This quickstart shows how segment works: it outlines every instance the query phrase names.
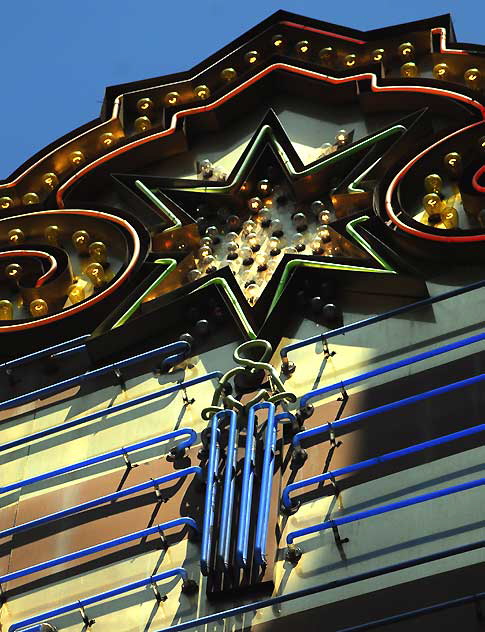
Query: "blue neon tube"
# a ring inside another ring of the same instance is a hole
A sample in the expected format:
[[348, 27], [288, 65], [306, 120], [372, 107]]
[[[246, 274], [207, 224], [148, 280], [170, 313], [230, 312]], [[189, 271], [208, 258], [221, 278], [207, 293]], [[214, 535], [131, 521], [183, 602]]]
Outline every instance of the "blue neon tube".
[[113, 414], [137, 405], [151, 401], [155, 399], [190, 387], [211, 379], [219, 379], [223, 374], [219, 371], [214, 371], [207, 374], [165, 388], [133, 399], [89, 414], [79, 418], [67, 421], [52, 427], [44, 429], [21, 438], [12, 440], [0, 445], [0, 452], [29, 443], [35, 440], [49, 436], [91, 421], [100, 418]]
[[435, 296], [426, 298], [416, 302], [361, 320], [309, 338], [283, 347], [280, 352], [281, 357], [284, 364], [288, 362], [287, 356], [289, 352], [320, 341], [361, 328], [416, 309], [449, 299], [485, 286], [485, 279]]
[[287, 534], [286, 541], [288, 545], [292, 544], [296, 538], [326, 530], [333, 527], [350, 523], [356, 521], [379, 515], [424, 502], [481, 486], [485, 484], [485, 478], [478, 479], [425, 494], [416, 496], [408, 499], [388, 504], [368, 510], [361, 511], [351, 515], [337, 518], [291, 532]]
[[300, 408], [306, 406], [311, 399], [320, 395], [333, 391], [338, 390], [342, 387], [346, 387], [382, 374], [440, 355], [447, 352], [473, 344], [480, 341], [485, 340], [485, 333], [477, 335], [460, 340], [459, 341], [438, 347], [430, 351], [424, 352], [364, 373], [352, 377], [321, 388], [316, 389], [304, 395], [300, 400]]
[[274, 421], [271, 425], [269, 418], [267, 423], [263, 461], [260, 500], [257, 519], [255, 542], [255, 555], [256, 563], [265, 567], [267, 563], [266, 550], [267, 534], [271, 501], [272, 484], [274, 471], [274, 466], [278, 423], [286, 420], [291, 421], [295, 418], [290, 412], [282, 412], [274, 417]]
[[[236, 549], [236, 563], [241, 568], [246, 567], [247, 563], [248, 548], [254, 477], [256, 443], [254, 434], [256, 421], [255, 416], [257, 411], [264, 409], [268, 411], [268, 416], [267, 423], [270, 427], [274, 426], [275, 405], [270, 402], [260, 402], [250, 407], [248, 414], [244, 460], [243, 467], [241, 496]], [[265, 490], [261, 489], [264, 495]]]
[[289, 484], [283, 491], [282, 498], [282, 504], [287, 509], [293, 508], [290, 494], [295, 491], [316, 484], [321, 483], [327, 480], [331, 480], [343, 475], [362, 470], [377, 465], [433, 447], [450, 442], [485, 431], [485, 424], [481, 424], [476, 426], [420, 443], [373, 458], [366, 460], [344, 467]]
[[[157, 581], [179, 576], [182, 580], [186, 581], [188, 577], [186, 570], [180, 567], [178, 567], [152, 576], [148, 578], [129, 583], [117, 588], [109, 590], [99, 594], [79, 600], [26, 619], [22, 620], [11, 625], [8, 632], [16, 632], [29, 626], [38, 624], [39, 628], [33, 628], [32, 631], [40, 629], [40, 624], [46, 622], [55, 617], [78, 610], [80, 606], [86, 607], [100, 602], [152, 584]], [[29, 632], [25, 629], [24, 632]]]
[[[6, 362], [0, 365], [1, 368], [10, 369], [50, 354], [54, 352], [59, 352], [68, 348], [73, 344], [80, 342], [89, 338], [91, 334], [87, 334], [78, 337], [37, 351]], [[85, 345], [80, 345], [75, 349], [80, 349], [85, 347]]]
[[217, 490], [217, 475], [219, 460], [219, 434], [218, 421], [232, 411], [224, 410], [214, 414], [211, 421], [211, 430], [209, 450], [209, 456], [207, 464], [207, 469], [205, 499], [203, 522], [201, 554], [200, 563], [201, 571], [204, 576], [209, 574], [211, 558], [211, 550], [215, 511]]
[[218, 547], [218, 557], [222, 562], [225, 569], [229, 570], [229, 560], [231, 541], [231, 527], [235, 487], [235, 477], [237, 461], [237, 416], [235, 411], [229, 411], [228, 414], [230, 418], [229, 432], [227, 444], [227, 449], [223, 487], [222, 505]]
[[13, 580], [75, 560], [130, 542], [153, 534], [162, 532], [181, 525], [186, 525], [192, 527], [196, 532], [198, 529], [196, 523], [191, 517], [181, 517], [174, 520], [138, 531], [80, 550], [28, 567], [0, 576], [0, 585]]
[[195, 474], [202, 480], [202, 469], [198, 466], [192, 466], [184, 469], [175, 471], [163, 476], [151, 479], [147, 481], [79, 504], [32, 520], [25, 523], [19, 524], [6, 529], [0, 532], [0, 538], [14, 535], [65, 517], [71, 516], [90, 509], [148, 489], [155, 488], [156, 485], [161, 485], [187, 476], [191, 474]]
[[456, 390], [485, 380], [485, 374], [482, 374], [468, 378], [415, 395], [355, 414], [337, 421], [328, 423], [297, 433], [293, 438], [293, 448], [300, 447], [301, 440], [323, 433], [331, 428], [335, 429], [355, 423], [361, 420], [375, 415], [402, 407], [438, 395]]
[[179, 352], [185, 353], [189, 353], [191, 347], [186, 341], [178, 341], [125, 359], [87, 372], [61, 381], [56, 383], [4, 401], [0, 403], [0, 410], [3, 410], [21, 405], [43, 397], [49, 396], [93, 378], [98, 377], [107, 373], [159, 355], [174, 352], [179, 355], [170, 355], [162, 361], [162, 370], [169, 367], [174, 358], [182, 357]]
[[176, 446], [175, 450], [179, 454], [186, 448], [194, 444], [197, 438], [197, 433], [192, 428], [181, 428], [179, 429], [151, 439], [146, 440], [93, 457], [41, 474], [0, 487], [0, 493], [5, 493], [42, 481], [64, 474], [82, 469], [89, 466], [109, 460], [116, 457], [154, 445], [172, 439], [187, 435], [189, 436]]

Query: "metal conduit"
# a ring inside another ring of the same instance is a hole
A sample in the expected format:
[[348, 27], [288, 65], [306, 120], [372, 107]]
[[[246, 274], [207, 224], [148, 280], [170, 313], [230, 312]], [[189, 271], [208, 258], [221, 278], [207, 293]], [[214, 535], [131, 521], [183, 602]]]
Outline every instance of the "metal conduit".
[[293, 438], [292, 443], [294, 448], [300, 448], [302, 440], [325, 432], [329, 430], [338, 428], [355, 423], [361, 420], [375, 415], [381, 413], [396, 409], [404, 406], [465, 387], [485, 380], [485, 374], [478, 375], [462, 380], [415, 395], [367, 410], [336, 421], [328, 423], [297, 433]]
[[143, 403], [146, 403], [155, 399], [190, 387], [212, 379], [219, 379], [223, 374], [219, 371], [214, 371], [199, 377], [167, 387], [163, 389], [133, 399], [89, 414], [82, 417], [64, 422], [55, 426], [38, 431], [27, 436], [12, 440], [0, 445], [0, 452], [52, 435], [93, 420], [113, 414]]
[[98, 377], [107, 373], [156, 356], [162, 354], [171, 354], [162, 361], [162, 368], [163, 370], [177, 361], [183, 358], [191, 349], [190, 345], [184, 341], [178, 341], [125, 359], [61, 381], [56, 383], [4, 401], [0, 403], [0, 410], [3, 410], [21, 405], [59, 392], [93, 378]]
[[63, 518], [88, 510], [106, 503], [116, 501], [120, 499], [151, 488], [157, 489], [157, 486], [185, 477], [191, 474], [196, 474], [202, 481], [202, 469], [198, 466], [192, 466], [181, 470], [177, 470], [169, 474], [160, 477], [154, 478], [144, 482], [82, 503], [32, 520], [22, 524], [15, 525], [0, 532], [0, 538], [11, 536], [54, 521]]
[[295, 508], [290, 497], [290, 493], [300, 489], [329, 480], [333, 480], [340, 476], [350, 473], [358, 471], [418, 452], [446, 443], [455, 441], [474, 434], [485, 431], [485, 424], [481, 424], [476, 426], [420, 443], [398, 450], [394, 451], [344, 467], [292, 483], [285, 487], [282, 496], [282, 504], [287, 509]]
[[[178, 567], [152, 576], [144, 579], [129, 583], [117, 588], [106, 591], [102, 593], [85, 598], [28, 618], [15, 623], [10, 626], [8, 632], [16, 632], [22, 629], [26, 632], [38, 632], [40, 629], [40, 624], [61, 615], [78, 610], [80, 606], [86, 607], [94, 604], [126, 593], [137, 589], [151, 585], [158, 581], [178, 576], [187, 582], [188, 576], [186, 570], [181, 567]], [[25, 627], [33, 625], [37, 626], [26, 630]]]
[[106, 461], [119, 456], [127, 456], [129, 452], [135, 451], [175, 438], [185, 435], [189, 435], [174, 448], [175, 454], [181, 454], [187, 448], [194, 444], [197, 438], [197, 434], [194, 429], [186, 428], [182, 428], [157, 437], [139, 442], [128, 446], [113, 450], [95, 457], [93, 457], [38, 475], [9, 484], [0, 488], [0, 493], [6, 493], [32, 484], [38, 482], [47, 480], [63, 474], [79, 470], [92, 465]]
[[256, 444], [254, 435], [256, 422], [255, 417], [256, 411], [264, 409], [268, 411], [268, 416], [267, 423], [270, 427], [274, 427], [275, 405], [270, 402], [260, 402], [250, 407], [248, 414], [245, 449], [242, 478], [242, 485], [236, 549], [236, 563], [241, 569], [247, 566], [247, 556], [249, 537], [253, 487], [254, 481], [254, 475]]
[[355, 513], [348, 516], [340, 517], [307, 527], [293, 531], [287, 534], [286, 541], [288, 545], [292, 545], [296, 538], [326, 530], [330, 528], [335, 527], [371, 517], [379, 515], [424, 502], [481, 486], [485, 484], [485, 478], [479, 478], [471, 481], [413, 497], [408, 499], [388, 504], [375, 508]]
[[225, 469], [223, 487], [221, 519], [220, 523], [218, 549], [218, 558], [221, 560], [225, 570], [229, 570], [229, 559], [231, 543], [231, 535], [232, 517], [235, 489], [235, 481], [237, 458], [237, 416], [235, 411], [230, 411], [228, 414], [230, 418], [229, 432], [225, 464]]
[[310, 400], [317, 396], [349, 386], [377, 376], [442, 354], [457, 349], [485, 340], [485, 333], [477, 335], [460, 340], [456, 342], [441, 346], [429, 351], [414, 355], [404, 359], [367, 372], [362, 373], [352, 377], [311, 391], [303, 396], [300, 400], [300, 407], [302, 408], [308, 404]]
[[476, 542], [407, 560], [343, 578], [284, 594], [232, 608], [173, 625], [159, 630], [156, 632], [179, 632], [199, 626], [201, 627], [210, 623], [241, 615], [247, 612], [256, 612], [264, 608], [287, 602], [359, 582], [428, 563], [477, 550], [485, 547], [485, 539]]
[[328, 339], [351, 331], [356, 330], [418, 308], [434, 304], [469, 292], [485, 286], [485, 279], [432, 297], [430, 297], [377, 315], [329, 331], [283, 347], [280, 352], [281, 357], [284, 365], [288, 363], [288, 353], [292, 351], [320, 341]]
[[153, 534], [162, 532], [180, 525], [186, 525], [198, 531], [196, 522], [191, 517], [181, 517], [174, 520], [138, 531], [80, 550], [43, 562], [0, 576], [0, 585], [12, 580], [18, 579], [44, 570], [106, 550]]

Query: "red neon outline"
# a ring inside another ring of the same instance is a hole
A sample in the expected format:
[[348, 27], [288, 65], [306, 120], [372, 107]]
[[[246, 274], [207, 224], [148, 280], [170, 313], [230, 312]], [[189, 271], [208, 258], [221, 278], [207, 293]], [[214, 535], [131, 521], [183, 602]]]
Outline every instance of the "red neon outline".
[[484, 174], [485, 176], [485, 165], [481, 166], [474, 175], [472, 179], [472, 184], [476, 191], [480, 193], [485, 193], [485, 186], [480, 185], [478, 181]]
[[368, 43], [363, 40], [356, 39], [351, 37], [333, 33], [312, 27], [308, 26], [302, 25], [288, 21], [283, 21], [278, 24], [290, 27], [309, 31], [310, 32], [321, 34], [327, 36], [329, 36], [361, 45]]

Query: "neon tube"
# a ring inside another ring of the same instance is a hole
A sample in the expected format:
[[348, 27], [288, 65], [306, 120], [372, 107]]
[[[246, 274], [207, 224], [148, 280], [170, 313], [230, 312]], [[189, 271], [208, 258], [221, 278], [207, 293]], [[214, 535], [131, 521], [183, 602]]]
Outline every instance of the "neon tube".
[[53, 352], [58, 352], [65, 349], [71, 345], [80, 342], [89, 338], [91, 334], [87, 334], [78, 337], [37, 351], [3, 363], [0, 366], [1, 368], [10, 369], [48, 355]]
[[186, 435], [189, 435], [174, 448], [176, 454], [180, 455], [187, 448], [194, 444], [197, 438], [197, 433], [192, 428], [182, 428], [151, 439], [146, 440], [124, 447], [107, 452], [98, 456], [87, 459], [38, 475], [9, 484], [0, 488], [0, 494], [12, 491], [42, 481], [48, 480], [57, 476], [82, 469], [98, 463], [101, 463], [119, 456], [123, 456], [131, 452], [145, 448], [166, 441]]
[[222, 562], [225, 570], [229, 570], [229, 559], [231, 543], [231, 527], [235, 488], [235, 480], [237, 461], [237, 416], [235, 411], [229, 411], [228, 416], [230, 417], [229, 434], [227, 444], [223, 489], [221, 519], [220, 523], [218, 549], [218, 557]]

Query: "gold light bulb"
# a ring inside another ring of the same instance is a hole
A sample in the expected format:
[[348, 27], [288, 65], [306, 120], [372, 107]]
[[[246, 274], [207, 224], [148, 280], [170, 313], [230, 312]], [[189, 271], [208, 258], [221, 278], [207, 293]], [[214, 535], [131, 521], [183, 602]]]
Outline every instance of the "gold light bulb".
[[34, 300], [30, 302], [29, 309], [32, 317], [37, 318], [42, 317], [47, 315], [49, 310], [47, 302], [44, 300], [39, 298]]
[[484, 136], [480, 138], [478, 142], [478, 146], [480, 151], [485, 151], [485, 136]]
[[331, 65], [334, 61], [336, 57], [336, 55], [335, 50], [331, 47], [324, 47], [326, 48], [322, 48], [319, 52], [319, 58], [321, 63], [325, 65]]
[[105, 281], [105, 274], [103, 266], [99, 263], [91, 263], [86, 267], [85, 272], [92, 283], [94, 287], [98, 287], [102, 285]]
[[196, 97], [200, 100], [205, 100], [209, 98], [210, 96], [210, 90], [208, 86], [206, 85], [199, 85], [194, 89], [194, 93]]
[[385, 50], [381, 48], [374, 50], [371, 55], [372, 61], [376, 62], [380, 62], [384, 60]]
[[449, 152], [444, 158], [444, 164], [447, 170], [452, 176], [456, 176], [461, 173], [462, 161], [461, 155], [457, 152]]
[[9, 208], [13, 205], [13, 201], [12, 198], [5, 196], [4, 197], [0, 197], [0, 208], [5, 209]]
[[471, 68], [466, 70], [464, 74], [464, 79], [467, 86], [472, 89], [478, 89], [480, 86], [481, 73], [479, 69], [475, 68]]
[[102, 148], [106, 149], [112, 146], [115, 141], [115, 138], [113, 133], [107, 132], [102, 134], [101, 134], [99, 138], [99, 143]]
[[68, 296], [69, 300], [74, 304], [80, 302], [85, 299], [85, 291], [83, 287], [77, 284], [73, 284], [69, 289]]
[[27, 205], [38, 204], [40, 200], [39, 201], [39, 197], [36, 193], [32, 192], [30, 192], [23, 195], [22, 200], [22, 204]]
[[444, 80], [449, 78], [450, 74], [450, 70], [449, 66], [445, 63], [439, 63], [434, 66], [433, 71], [433, 75], [436, 79], [440, 79]]
[[273, 36], [272, 41], [273, 46], [278, 49], [282, 48], [284, 44], [284, 39], [282, 35], [278, 34]]
[[446, 228], [458, 228], [458, 215], [457, 210], [453, 207], [446, 207], [440, 212], [441, 220]]
[[88, 232], [84, 230], [79, 230], [74, 232], [72, 236], [72, 242], [78, 253], [85, 254], [89, 252], [89, 248], [88, 248], [90, 240], [90, 236]]
[[137, 101], [137, 102], [136, 106], [138, 111], [142, 114], [146, 114], [148, 112], [153, 109], [154, 105], [153, 101], [149, 98], [142, 98]]
[[25, 236], [22, 230], [17, 228], [13, 229], [8, 232], [8, 239], [11, 243], [16, 245], [24, 242], [25, 240]]
[[235, 69], [231, 67], [222, 70], [220, 74], [222, 80], [226, 81], [225, 82], [229, 83], [235, 80], [237, 76], [237, 73]]
[[51, 172], [44, 174], [42, 177], [42, 183], [45, 189], [49, 190], [47, 191], [52, 191], [58, 184], [58, 179], [56, 174], [52, 172]]
[[103, 242], [99, 241], [98, 242], [94, 242], [89, 245], [89, 252], [90, 256], [95, 262], [102, 263], [106, 263], [107, 259], [107, 247]]
[[261, 198], [257, 197], [254, 197], [249, 199], [248, 204], [249, 209], [252, 213], [256, 213], [260, 211], [263, 206]]
[[266, 179], [262, 179], [264, 180], [259, 181], [257, 185], [258, 191], [264, 196], [266, 196], [270, 194], [272, 189], [270, 182]]
[[4, 272], [6, 277], [15, 281], [19, 280], [23, 273], [23, 269], [22, 268], [19, 264], [13, 263], [12, 264], [8, 264], [5, 268]]
[[85, 157], [82, 151], [76, 150], [78, 151], [74, 151], [69, 155], [69, 159], [73, 166], [78, 166], [82, 164], [85, 160]]
[[244, 56], [246, 63], [250, 64], [254, 64], [258, 61], [260, 56], [258, 51], [248, 51]]
[[142, 132], [146, 131], [150, 129], [152, 125], [150, 119], [146, 116], [142, 116], [135, 119], [134, 124], [135, 130], [138, 132]]
[[174, 92], [171, 92], [167, 93], [164, 99], [165, 105], [169, 106], [173, 106], [177, 105], [180, 99], [180, 96], [178, 92], [172, 91]]
[[442, 205], [442, 201], [438, 194], [434, 193], [429, 193], [423, 197], [423, 206], [426, 213], [431, 216], [435, 215], [440, 213]]
[[405, 78], [413, 78], [418, 76], [419, 74], [419, 70], [417, 66], [414, 62], [407, 62], [401, 66], [400, 71], [401, 76]]
[[408, 42], [403, 42], [398, 48], [398, 53], [401, 58], [406, 61], [410, 60], [414, 58], [415, 50], [415, 49], [412, 43]]
[[50, 225], [45, 229], [44, 234], [45, 237], [47, 241], [51, 244], [55, 245], [58, 243], [60, 234], [60, 230], [59, 226], [55, 225]]
[[12, 303], [8, 300], [0, 300], [0, 320], [3, 321], [9, 321], [13, 319], [13, 307]]
[[302, 40], [297, 43], [295, 47], [297, 53], [303, 55], [307, 54], [309, 52], [310, 46], [309, 42], [306, 40]]
[[424, 178], [424, 187], [427, 193], [439, 193], [442, 189], [443, 184], [442, 179], [438, 174], [430, 174]]
[[351, 68], [351, 67], [355, 66], [357, 59], [356, 55], [354, 54], [349, 54], [345, 56], [344, 63], [346, 67]]

